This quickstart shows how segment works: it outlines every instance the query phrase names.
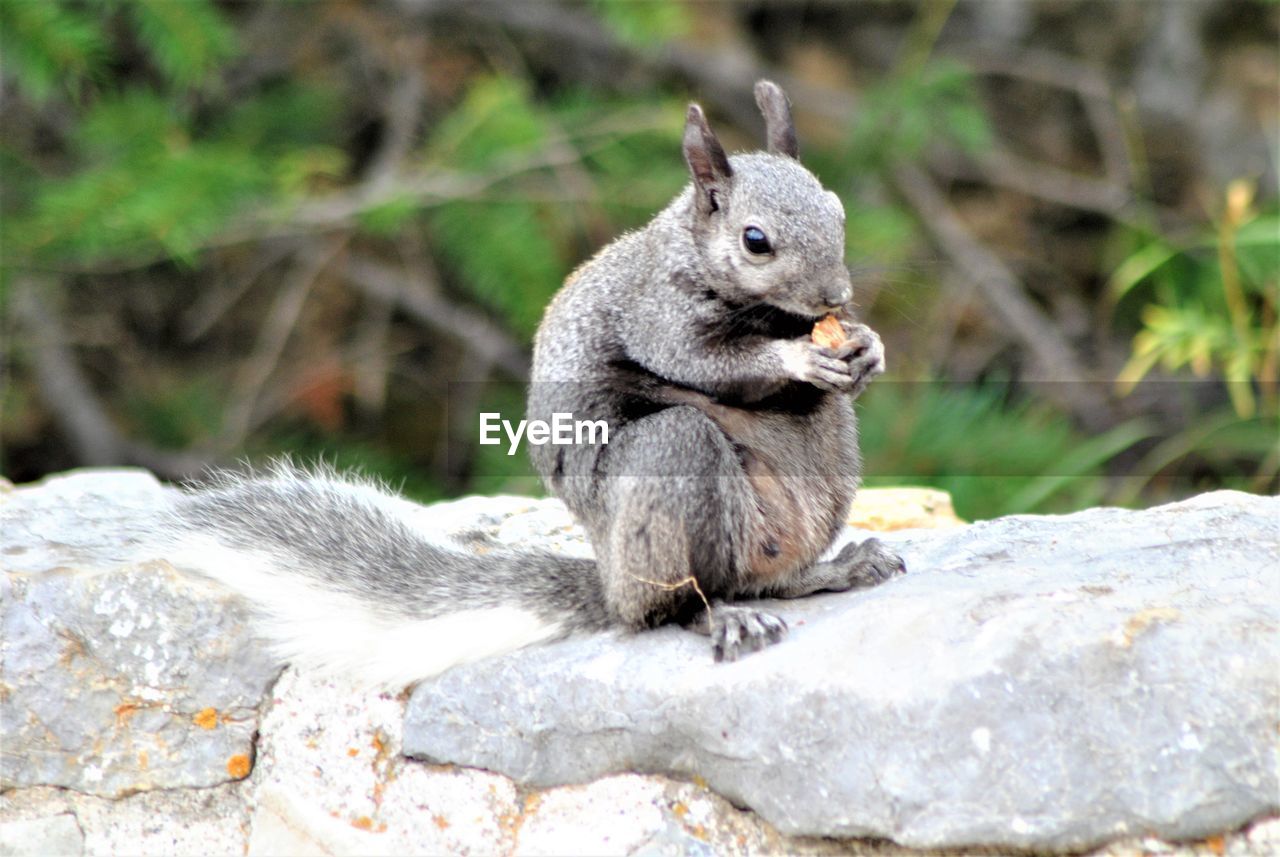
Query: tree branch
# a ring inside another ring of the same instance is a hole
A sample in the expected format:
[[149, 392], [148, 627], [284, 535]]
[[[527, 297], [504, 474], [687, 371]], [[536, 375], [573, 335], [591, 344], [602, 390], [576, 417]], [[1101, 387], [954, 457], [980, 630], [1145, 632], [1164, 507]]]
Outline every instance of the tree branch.
[[891, 172], [894, 185], [915, 211], [936, 244], [950, 257], [957, 268], [977, 289], [995, 315], [1033, 355], [1041, 371], [1048, 375], [1047, 380], [1066, 382], [1047, 385], [1044, 392], [1086, 424], [1095, 427], [1105, 423], [1101, 418], [1110, 411], [1110, 403], [1099, 391], [1073, 349], [1047, 316], [1027, 297], [1023, 285], [999, 257], [974, 238], [931, 179], [916, 166], [900, 165]]
[[1052, 51], [1027, 49], [1011, 56], [1006, 50], [979, 48], [953, 54], [980, 72], [990, 75], [1000, 75], [1029, 81], [1048, 87], [1074, 92], [1081, 100], [1101, 154], [1105, 173], [1112, 182], [1129, 189], [1133, 185], [1134, 173], [1123, 123], [1115, 110], [1115, 94], [1107, 78], [1094, 66]]
[[289, 338], [296, 325], [307, 297], [315, 281], [346, 244], [345, 238], [331, 240], [326, 246], [301, 253], [301, 258], [282, 286], [259, 332], [254, 353], [240, 368], [235, 389], [235, 398], [229, 407], [222, 434], [223, 445], [238, 446], [255, 423], [255, 415], [262, 389], [277, 365]]
[[15, 278], [11, 304], [17, 321], [28, 333], [32, 369], [36, 385], [55, 422], [65, 435], [78, 462], [90, 466], [130, 464], [144, 467], [164, 478], [176, 480], [188, 479], [208, 469], [214, 459], [199, 453], [161, 450], [126, 438], [120, 433], [94, 393], [67, 343], [68, 338], [59, 320], [41, 300], [40, 293], [50, 291], [52, 284], [29, 277]]
[[525, 349], [510, 339], [506, 333], [478, 312], [452, 302], [431, 290], [412, 274], [365, 256], [353, 255], [347, 259], [343, 273], [351, 284], [369, 296], [398, 307], [419, 322], [432, 329], [464, 344], [513, 378], [519, 380], [528, 379], [529, 366]]
[[1135, 201], [1135, 195], [1129, 188], [1106, 179], [1087, 176], [1021, 157], [1011, 152], [998, 148], [978, 155], [972, 160], [950, 153], [933, 153], [930, 158], [930, 165], [952, 176], [969, 179], [978, 179], [994, 187], [1002, 187], [1062, 206], [1099, 213], [1123, 221], [1125, 212]]

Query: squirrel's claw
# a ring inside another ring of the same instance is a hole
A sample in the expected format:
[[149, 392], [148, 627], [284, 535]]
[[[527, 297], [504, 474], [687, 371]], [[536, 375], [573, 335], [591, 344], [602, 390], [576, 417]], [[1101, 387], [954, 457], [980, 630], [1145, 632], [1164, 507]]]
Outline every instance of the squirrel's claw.
[[742, 654], [758, 651], [781, 640], [787, 632], [787, 623], [779, 617], [750, 608], [732, 605], [716, 604], [710, 610], [710, 633], [714, 658], [717, 662], [734, 661]]
[[837, 356], [846, 362], [850, 376], [850, 383], [846, 390], [854, 396], [860, 395], [870, 381], [885, 371], [884, 347], [878, 334], [865, 324], [844, 322], [847, 339], [836, 351]]
[[854, 383], [849, 363], [838, 356], [837, 351], [827, 347], [814, 344], [806, 338], [789, 343], [784, 366], [787, 375], [797, 380], [812, 384], [825, 391], [832, 392], [841, 392], [850, 390]]
[[851, 589], [875, 586], [892, 578], [907, 573], [904, 561], [877, 538], [869, 538], [859, 543], [851, 543], [845, 546], [831, 562], [835, 565], [847, 565], [847, 574], [844, 588]]

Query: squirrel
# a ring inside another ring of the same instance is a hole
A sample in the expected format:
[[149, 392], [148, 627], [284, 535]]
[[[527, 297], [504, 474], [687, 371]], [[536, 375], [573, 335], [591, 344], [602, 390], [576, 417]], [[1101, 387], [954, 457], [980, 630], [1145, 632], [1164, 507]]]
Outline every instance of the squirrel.
[[[767, 151], [727, 155], [697, 104], [688, 106], [682, 148], [692, 181], [649, 225], [620, 237], [572, 273], [545, 312], [535, 338], [528, 406], [530, 420], [566, 413], [608, 424], [608, 443], [532, 446], [532, 459], [545, 485], [583, 523], [595, 560], [534, 551], [462, 552], [419, 526], [418, 507], [366, 479], [280, 463], [266, 474], [220, 474], [179, 494], [163, 527], [173, 565], [204, 573], [238, 590], [264, 614], [265, 632], [281, 658], [351, 673], [374, 685], [408, 685], [453, 666], [577, 632], [646, 628], [673, 621], [709, 636], [715, 660], [732, 660], [783, 639], [785, 620], [735, 599], [783, 598], [876, 585], [906, 570], [902, 560], [873, 537], [847, 546], [831, 559], [819, 561], [839, 533], [860, 476], [854, 399], [885, 366], [880, 337], [851, 318], [852, 282], [844, 261], [844, 212], [840, 200], [801, 165], [789, 101], [778, 85], [762, 79], [753, 91], [766, 123]], [[809, 339], [816, 319], [835, 313], [847, 340], [833, 349]]]

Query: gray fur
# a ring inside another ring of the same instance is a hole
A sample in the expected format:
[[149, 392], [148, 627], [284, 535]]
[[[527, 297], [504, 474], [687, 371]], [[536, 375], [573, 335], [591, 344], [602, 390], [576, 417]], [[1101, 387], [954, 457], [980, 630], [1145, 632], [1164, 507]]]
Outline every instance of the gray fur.
[[[693, 182], [647, 226], [620, 238], [574, 272], [548, 308], [536, 338], [527, 417], [548, 422], [557, 411], [610, 424], [610, 443], [599, 446], [531, 446], [535, 465], [548, 486], [586, 527], [598, 561], [535, 553], [461, 554], [427, 541], [394, 508], [401, 501], [363, 482], [281, 467], [267, 476], [225, 477], [187, 494], [176, 507], [174, 529], [262, 559], [269, 575], [298, 575], [391, 622], [428, 620], [472, 609], [515, 607], [534, 614], [561, 633], [617, 626], [636, 629], [671, 620], [701, 620], [719, 660], [780, 640], [787, 627], [781, 619], [721, 601], [756, 596], [796, 597], [818, 590], [873, 585], [902, 570], [901, 561], [873, 540], [818, 563], [840, 529], [860, 473], [856, 425], [850, 399], [883, 369], [883, 351], [875, 333], [847, 316], [851, 282], [844, 264], [844, 214], [840, 202], [798, 163], [787, 98], [776, 85], [762, 81], [756, 88], [772, 152], [726, 156], [699, 107], [690, 106], [683, 147]], [[850, 341], [835, 351], [811, 343], [813, 322], [831, 311], [840, 315]], [[771, 252], [751, 253], [742, 238], [748, 225], [765, 233]]]
[[754, 90], [756, 102], [766, 120], [766, 133], [767, 149], [770, 153], [782, 155], [795, 159], [799, 158], [799, 149], [791, 114], [789, 101], [781, 88], [771, 81], [761, 80], [756, 83]]
[[390, 497], [382, 485], [320, 468], [307, 472], [282, 461], [269, 474], [242, 476], [223, 473], [185, 493], [174, 506], [175, 532], [195, 530], [211, 535], [228, 547], [278, 559], [272, 566], [308, 576], [327, 590], [345, 595], [386, 618], [428, 619], [467, 609], [517, 605], [551, 621], [566, 622], [566, 630], [601, 630], [611, 624], [603, 608], [603, 593], [592, 561], [539, 552], [464, 554], [427, 541], [402, 518], [364, 499], [372, 493]]
[[[696, 613], [701, 600], [763, 595], [793, 597], [820, 590], [874, 585], [903, 566], [875, 541], [826, 563], [816, 562], [840, 530], [861, 469], [850, 397], [883, 370], [883, 351], [875, 332], [847, 318], [851, 287], [844, 261], [844, 213], [839, 201], [795, 160], [794, 131], [785, 95], [776, 85], [762, 81], [755, 89], [776, 154], [754, 152], [726, 158], [697, 107], [689, 109], [683, 148], [694, 182], [645, 228], [621, 238], [575, 272], [549, 307], [537, 335], [527, 415], [548, 421], [556, 411], [610, 423], [612, 441], [605, 447], [532, 447], [533, 461], [548, 486], [582, 521], [596, 550], [610, 613], [619, 623], [636, 628]], [[779, 638], [776, 622], [720, 607], [708, 622], [718, 658], [757, 648]], [[814, 321], [833, 310], [840, 315], [850, 341], [835, 352], [809, 341]], [[774, 250], [766, 259], [747, 252], [741, 237], [747, 226], [762, 228]]]

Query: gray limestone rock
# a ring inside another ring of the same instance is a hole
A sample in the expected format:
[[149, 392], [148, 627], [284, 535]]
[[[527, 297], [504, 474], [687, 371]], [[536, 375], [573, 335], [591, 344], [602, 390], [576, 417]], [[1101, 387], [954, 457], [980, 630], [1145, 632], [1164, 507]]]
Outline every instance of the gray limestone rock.
[[[1145, 513], [1097, 510], [1063, 518], [1014, 518], [953, 530], [892, 534], [913, 570], [882, 589], [776, 604], [793, 624], [788, 642], [733, 665], [713, 665], [704, 639], [678, 629], [580, 639], [455, 671], [416, 692], [405, 724], [400, 697], [361, 691], [322, 676], [295, 673], [273, 686], [276, 671], [251, 635], [245, 607], [211, 584], [178, 574], [146, 542], [167, 491], [144, 473], [78, 472], [0, 495], [0, 853], [277, 853], [300, 850], [510, 853], [908, 853], [890, 843], [789, 837], [795, 833], [886, 836], [911, 845], [1018, 844], [1042, 850], [1107, 841], [1106, 857], [1142, 850], [1196, 857], [1274, 854], [1280, 820], [1232, 828], [1276, 809], [1280, 500], [1224, 493]], [[530, 546], [588, 556], [582, 533], [558, 503], [524, 498], [470, 498], [421, 510], [431, 537], [476, 546]], [[399, 755], [402, 724], [405, 748], [422, 756], [496, 769], [519, 780], [471, 769], [427, 766]], [[1223, 834], [1215, 841], [1172, 848], [1157, 838]], [[717, 792], [764, 815], [734, 810]], [[249, 778], [231, 781], [257, 753]], [[543, 791], [527, 785], [586, 782]]]
[[145, 540], [151, 513], [159, 507], [164, 489], [151, 477], [138, 473], [110, 472], [59, 478], [43, 486], [9, 492], [0, 499], [0, 597], [0, 788], [54, 784], [108, 797], [174, 786], [210, 786], [245, 776], [252, 761], [257, 708], [278, 671], [250, 631], [246, 609], [223, 589], [179, 574], [163, 562], [140, 562], [136, 550]]
[[716, 791], [758, 812], [786, 834], [884, 837], [918, 847], [996, 845], [1067, 851], [1137, 834], [1181, 840], [1228, 830], [1280, 809], [1280, 499], [1221, 492], [1143, 512], [1098, 509], [1062, 517], [1012, 517], [953, 530], [889, 534], [912, 571], [877, 589], [772, 604], [793, 628], [786, 642], [733, 664], [713, 664], [705, 639], [674, 627], [629, 637], [604, 635], [572, 640], [457, 669], [418, 687], [410, 701], [403, 744], [411, 756], [491, 769], [532, 785], [579, 783], [624, 770], [701, 777]]
[[519, 790], [509, 778], [474, 769], [425, 765], [402, 757], [403, 697], [360, 688], [347, 681], [289, 670], [273, 689], [273, 701], [263, 719], [259, 763], [246, 786], [252, 809], [246, 853], [250, 855], [311, 854], [470, 854], [545, 855], [600, 854], [791, 854], [811, 852], [807, 843], [783, 840], [756, 816], [740, 812], [702, 786], [630, 774], [606, 778], [590, 784], [543, 791]]
[[79, 855], [83, 850], [85, 837], [75, 816], [70, 813], [61, 813], [44, 817], [11, 821], [0, 823], [0, 857], [48, 857], [52, 855]]

